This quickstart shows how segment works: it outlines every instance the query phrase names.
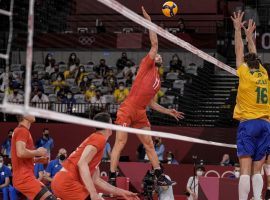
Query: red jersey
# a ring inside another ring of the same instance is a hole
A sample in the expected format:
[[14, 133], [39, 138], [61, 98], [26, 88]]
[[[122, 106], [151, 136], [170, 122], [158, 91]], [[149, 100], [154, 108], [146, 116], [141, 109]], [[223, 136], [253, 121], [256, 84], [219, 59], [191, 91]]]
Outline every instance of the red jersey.
[[156, 94], [160, 89], [160, 79], [157, 67], [155, 66], [155, 62], [154, 60], [150, 58], [149, 53], [141, 62], [139, 70], [130, 92], [126, 100], [126, 101], [130, 102], [134, 105], [136, 105], [139, 107], [143, 108], [147, 107]]
[[77, 165], [86, 146], [91, 145], [97, 148], [97, 153], [89, 164], [89, 168], [91, 175], [93, 174], [99, 165], [103, 156], [103, 152], [105, 147], [106, 141], [106, 137], [100, 133], [96, 132], [92, 134], [80, 144], [80, 145], [68, 158], [63, 164], [62, 166], [68, 171], [72, 173], [76, 179], [81, 181], [82, 185], [83, 183], [80, 177], [79, 170]]
[[17, 156], [16, 143], [16, 142], [21, 141], [25, 143], [26, 144], [26, 148], [30, 150], [34, 150], [35, 148], [34, 146], [32, 137], [29, 131], [26, 127], [19, 125], [14, 131], [11, 143], [11, 157], [13, 172], [13, 179], [14, 183], [23, 182], [27, 180], [29, 178], [33, 178], [34, 176], [34, 165], [33, 158], [20, 158]]

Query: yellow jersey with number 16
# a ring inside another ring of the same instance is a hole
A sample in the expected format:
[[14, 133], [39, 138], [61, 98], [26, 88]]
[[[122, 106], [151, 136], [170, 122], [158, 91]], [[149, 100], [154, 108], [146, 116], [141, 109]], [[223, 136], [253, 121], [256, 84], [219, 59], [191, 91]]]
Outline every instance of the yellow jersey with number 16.
[[245, 120], [263, 118], [268, 118], [269, 116], [270, 105], [269, 102], [269, 88], [268, 84], [269, 84], [267, 72], [262, 66], [257, 70], [251, 71], [247, 65], [244, 63], [237, 69], [237, 75], [239, 78], [239, 84], [236, 102], [236, 105], [234, 111], [234, 119], [240, 120]]

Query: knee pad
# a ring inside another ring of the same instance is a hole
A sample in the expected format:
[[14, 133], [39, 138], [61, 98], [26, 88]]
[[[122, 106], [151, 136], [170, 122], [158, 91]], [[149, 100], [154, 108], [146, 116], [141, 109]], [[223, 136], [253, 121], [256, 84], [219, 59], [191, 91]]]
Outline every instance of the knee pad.
[[52, 194], [48, 196], [45, 200], [57, 200], [57, 197]]
[[44, 186], [43, 186], [39, 193], [38, 193], [34, 199], [35, 200], [40, 200], [43, 196], [45, 193], [49, 192], [48, 188]]
[[270, 165], [268, 164], [267, 163], [264, 167], [266, 175], [269, 176], [270, 176]]

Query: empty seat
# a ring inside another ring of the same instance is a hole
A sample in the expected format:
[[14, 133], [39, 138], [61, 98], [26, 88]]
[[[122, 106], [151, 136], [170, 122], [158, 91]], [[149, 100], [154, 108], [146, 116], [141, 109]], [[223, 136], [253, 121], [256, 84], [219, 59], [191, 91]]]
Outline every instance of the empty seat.
[[71, 87], [72, 86], [76, 85], [75, 84], [75, 79], [73, 78], [68, 78], [70, 79], [66, 79], [66, 84]]
[[106, 103], [114, 103], [115, 101], [114, 96], [112, 95], [105, 95], [103, 96], [104, 98]]
[[94, 66], [92, 65], [85, 65], [84, 68], [85, 68], [85, 72], [93, 72], [94, 70]]
[[44, 64], [36, 64], [34, 67], [33, 71], [36, 72], [45, 71], [45, 67]]
[[110, 89], [106, 86], [102, 86], [98, 88], [101, 92], [103, 94], [107, 94], [109, 90]]
[[80, 88], [77, 86], [71, 86], [70, 89], [70, 91], [74, 94], [80, 93]]
[[103, 81], [103, 79], [93, 79], [92, 82], [94, 85], [98, 87], [102, 85]]
[[12, 64], [10, 70], [11, 71], [20, 71], [21, 69], [21, 64]]
[[54, 86], [48, 85], [50, 86], [44, 86], [44, 93], [47, 94], [53, 94], [54, 92]]
[[55, 94], [49, 94], [49, 96], [48, 97], [50, 102], [56, 102], [57, 100], [57, 95]]
[[165, 105], [169, 105], [174, 103], [175, 96], [163, 96], [165, 97], [161, 97], [160, 102], [161, 104]]
[[179, 73], [178, 75], [178, 73], [170, 72], [171, 73], [167, 73], [166, 78], [168, 80], [177, 80], [178, 78]]
[[74, 95], [74, 97], [75, 101], [76, 99], [76, 103], [85, 103], [85, 95], [83, 94], [78, 94]]

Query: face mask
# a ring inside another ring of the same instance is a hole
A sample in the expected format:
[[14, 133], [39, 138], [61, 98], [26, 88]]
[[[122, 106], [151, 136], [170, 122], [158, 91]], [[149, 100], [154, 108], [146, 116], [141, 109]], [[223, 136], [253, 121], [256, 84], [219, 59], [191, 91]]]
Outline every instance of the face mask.
[[74, 54], [73, 56], [71, 56], [72, 59], [76, 59], [75, 58]]
[[172, 59], [175, 61], [177, 61], [179, 59], [176, 57]]
[[119, 86], [120, 91], [121, 90], [124, 90], [124, 86]]
[[172, 161], [172, 157], [167, 157], [168, 162], [169, 161]]
[[111, 83], [114, 83], [114, 80], [112, 79], [111, 78], [109, 82]]
[[51, 57], [49, 55], [48, 60], [51, 60]]
[[0, 168], [4, 167], [3, 166], [3, 163], [0, 163]]
[[47, 138], [49, 138], [49, 134], [47, 133], [43, 135]]
[[83, 79], [85, 83], [86, 82], [89, 80], [86, 78]]
[[234, 174], [236, 178], [239, 178], [240, 176], [240, 172], [239, 171], [235, 171]]
[[203, 174], [203, 172], [202, 171], [198, 171], [196, 172], [197, 176], [202, 176]]
[[60, 77], [57, 78], [58, 81], [62, 81], [62, 78]]
[[63, 161], [66, 159], [66, 156], [62, 154], [59, 156], [59, 158], [62, 162]]
[[68, 94], [70, 95], [67, 95], [67, 98], [70, 99], [72, 98], [72, 95]]
[[84, 72], [84, 69], [82, 68], [81, 67], [80, 72]]

